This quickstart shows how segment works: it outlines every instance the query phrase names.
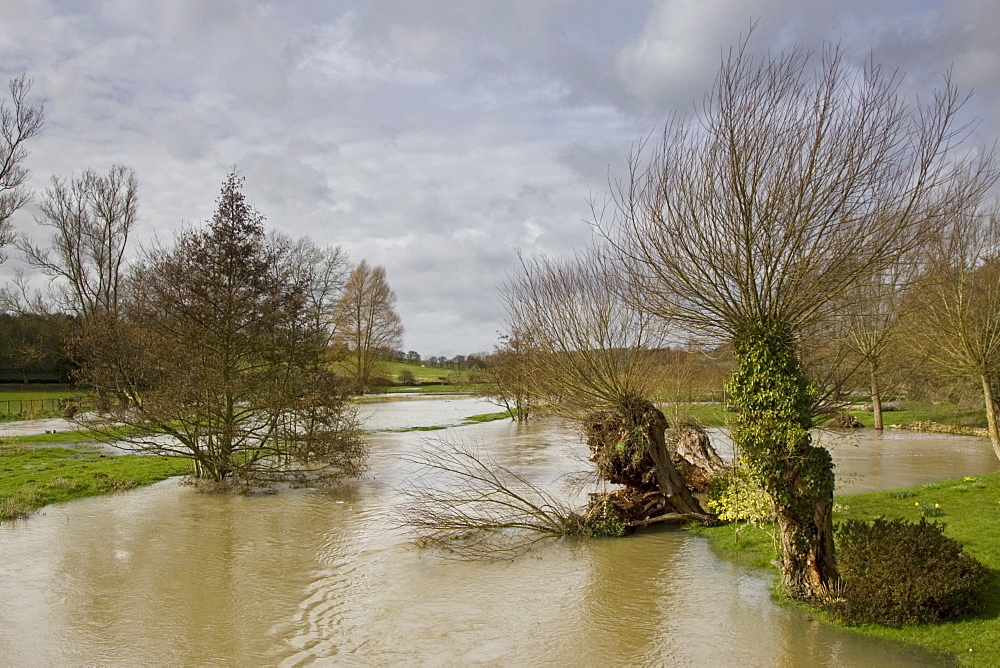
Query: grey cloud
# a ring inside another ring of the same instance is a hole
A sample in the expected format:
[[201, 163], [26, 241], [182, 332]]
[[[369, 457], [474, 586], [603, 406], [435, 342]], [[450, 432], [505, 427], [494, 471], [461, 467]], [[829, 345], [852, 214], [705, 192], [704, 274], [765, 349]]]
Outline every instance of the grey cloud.
[[[908, 72], [907, 87], [926, 91], [953, 64], [956, 84], [977, 90], [968, 111], [985, 119], [979, 135], [988, 140], [997, 133], [1000, 6], [984, 0], [839, 2], [786, 0], [629, 2], [505, 0], [280, 2], [166, 0], [156, 3], [71, 3], [7, 0], [0, 30], [0, 76], [27, 71], [49, 103], [49, 124], [31, 148], [32, 186], [43, 189], [49, 176], [125, 162], [135, 167], [142, 181], [141, 238], [168, 237], [183, 221], [200, 222], [210, 217], [222, 178], [235, 162], [247, 177], [246, 193], [273, 225], [295, 236], [309, 234], [320, 244], [341, 243], [354, 259], [385, 265], [407, 328], [405, 345], [426, 355], [466, 353], [490, 347], [500, 323], [495, 291], [516, 263], [515, 251], [565, 253], [590, 241], [588, 196], [601, 194], [620, 173], [630, 144], [654, 132], [670, 111], [689, 109], [711, 86], [722, 49], [733, 43], [755, 17], [761, 19], [750, 46], [758, 54], [796, 43], [815, 50], [826, 40], [840, 42], [854, 63], [870, 56]], [[34, 229], [29, 211], [16, 218], [23, 230]]]

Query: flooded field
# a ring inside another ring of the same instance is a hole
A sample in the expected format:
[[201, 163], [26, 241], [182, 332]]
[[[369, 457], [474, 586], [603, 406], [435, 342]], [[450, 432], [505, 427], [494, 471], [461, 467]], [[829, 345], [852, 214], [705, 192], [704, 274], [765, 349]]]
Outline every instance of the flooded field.
[[[769, 598], [770, 575], [717, 558], [706, 540], [682, 530], [660, 529], [624, 539], [549, 542], [530, 555], [508, 562], [457, 562], [414, 548], [398, 524], [399, 491], [411, 472], [400, 456], [418, 451], [439, 432], [375, 433], [369, 471], [364, 478], [329, 490], [292, 490], [268, 497], [205, 496], [173, 480], [117, 496], [97, 497], [50, 507], [25, 522], [0, 526], [0, 665], [261, 665], [357, 664], [372, 665], [727, 665], [750, 666], [951, 665], [950, 658], [831, 629], [795, 609], [776, 606]], [[821, 436], [834, 453], [842, 490], [860, 490], [909, 485], [947, 477], [984, 474], [1000, 468], [985, 439], [891, 432], [880, 438], [868, 431], [864, 436]], [[571, 430], [551, 421], [521, 425], [503, 421], [458, 428], [456, 434], [487, 447], [495, 459], [558, 491], [566, 475], [584, 467], [585, 449]], [[465, 416], [497, 410], [473, 399], [413, 399], [364, 406], [367, 421], [375, 429], [455, 424]], [[723, 453], [726, 439], [714, 433]]]

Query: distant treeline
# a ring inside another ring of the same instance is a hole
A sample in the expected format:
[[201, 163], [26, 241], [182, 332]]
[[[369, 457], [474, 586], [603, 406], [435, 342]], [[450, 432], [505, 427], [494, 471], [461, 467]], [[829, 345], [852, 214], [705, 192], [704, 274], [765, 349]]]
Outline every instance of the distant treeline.
[[488, 367], [490, 354], [482, 352], [465, 355], [459, 355], [449, 358], [445, 356], [431, 356], [423, 359], [417, 351], [407, 351], [397, 350], [392, 352], [392, 359], [399, 361], [440, 368], [457, 369], [482, 369]]

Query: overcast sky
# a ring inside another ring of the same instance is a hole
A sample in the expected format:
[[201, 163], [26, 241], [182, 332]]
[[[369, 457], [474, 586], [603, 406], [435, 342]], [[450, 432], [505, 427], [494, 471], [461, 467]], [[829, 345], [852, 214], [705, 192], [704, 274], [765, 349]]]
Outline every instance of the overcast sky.
[[[35, 81], [33, 92], [46, 100], [47, 125], [30, 146], [31, 186], [41, 191], [52, 174], [69, 176], [88, 166], [102, 172], [117, 162], [133, 166], [142, 181], [140, 239], [169, 238], [179, 226], [208, 220], [226, 172], [234, 163], [246, 177], [245, 192], [274, 228], [324, 244], [341, 244], [353, 260], [385, 265], [406, 330], [404, 349], [449, 356], [490, 349], [502, 325], [496, 292], [516, 263], [516, 253], [559, 253], [585, 244], [591, 237], [588, 200], [618, 174], [630, 144], [656, 129], [672, 110], [686, 110], [710, 88], [722, 52], [757, 18], [752, 50], [774, 52], [795, 43], [817, 50], [826, 41], [839, 42], [855, 63], [870, 57], [907, 73], [906, 86], [927, 94], [952, 67], [956, 84], [975, 95], [967, 110], [982, 121], [975, 140], [993, 143], [1000, 126], [1000, 1], [689, 0], [654, 2], [489, 1], [255, 2], [240, 0], [87, 1], [0, 0], [0, 75], [5, 80], [25, 71]], [[14, 217], [19, 230], [40, 237], [29, 206]]]

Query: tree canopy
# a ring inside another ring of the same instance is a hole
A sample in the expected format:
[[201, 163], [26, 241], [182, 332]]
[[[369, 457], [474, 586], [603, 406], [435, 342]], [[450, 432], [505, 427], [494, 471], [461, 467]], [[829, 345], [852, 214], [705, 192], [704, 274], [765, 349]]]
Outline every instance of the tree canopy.
[[324, 363], [328, 336], [310, 305], [316, 286], [300, 280], [309, 273], [296, 272], [285, 260], [290, 247], [264, 235], [263, 218], [241, 193], [241, 179], [233, 172], [224, 183], [215, 215], [208, 226], [184, 230], [172, 246], [153, 249], [131, 271], [127, 303], [120, 319], [105, 319], [87, 328], [81, 338], [82, 380], [128, 399], [110, 410], [111, 419], [138, 429], [126, 438], [133, 447], [144, 451], [189, 457], [195, 461], [197, 475], [215, 481], [276, 479], [290, 476], [355, 474], [362, 469], [365, 451], [353, 409], [346, 401], [346, 389]]

